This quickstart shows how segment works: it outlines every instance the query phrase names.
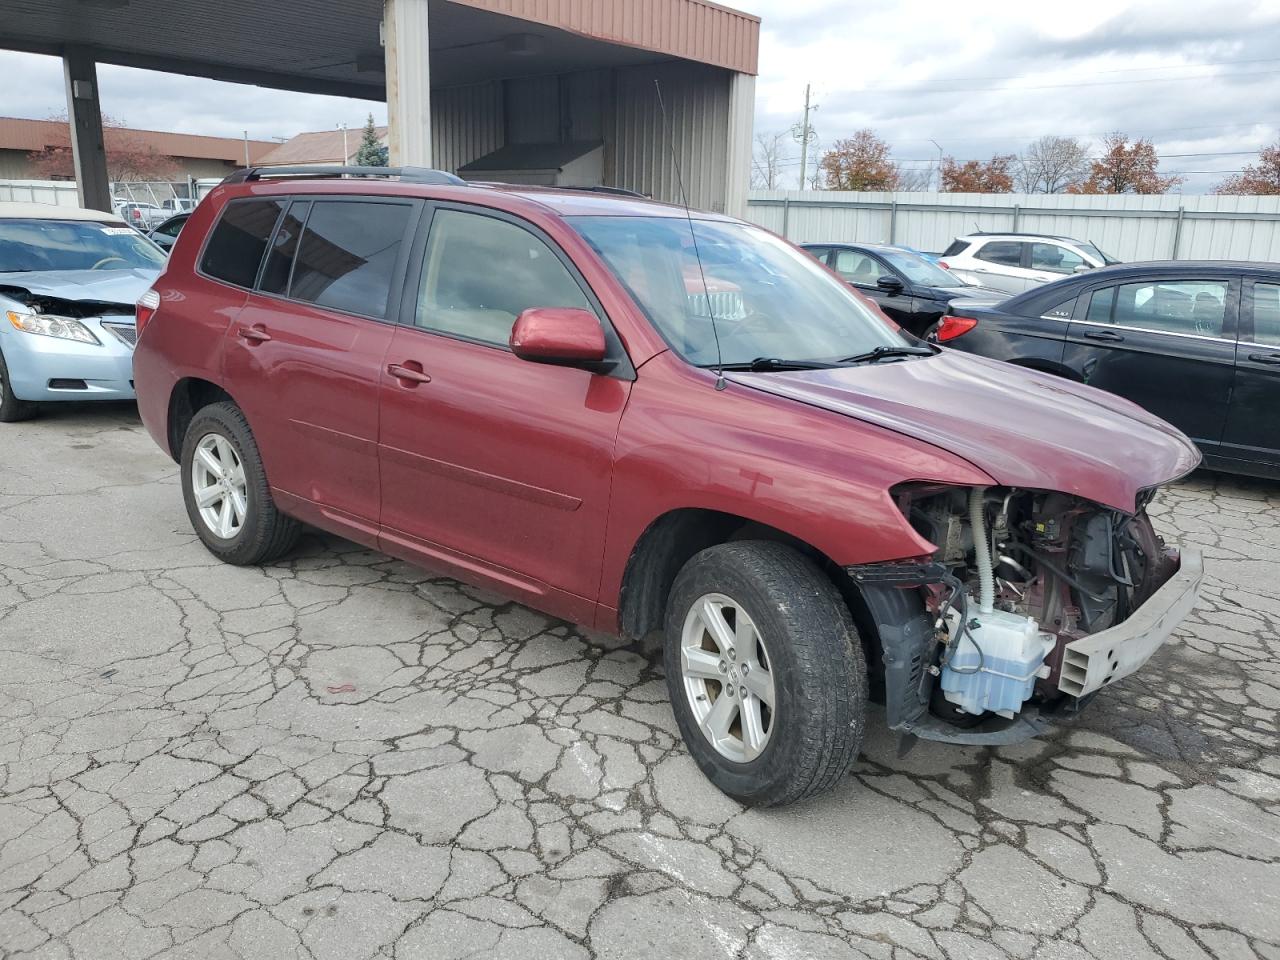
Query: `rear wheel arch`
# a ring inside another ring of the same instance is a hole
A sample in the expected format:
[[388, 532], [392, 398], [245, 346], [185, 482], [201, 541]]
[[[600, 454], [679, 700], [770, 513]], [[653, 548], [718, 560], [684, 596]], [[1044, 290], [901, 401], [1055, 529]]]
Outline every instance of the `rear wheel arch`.
[[175, 461], [179, 459], [187, 430], [197, 413], [203, 408], [215, 403], [236, 401], [222, 386], [201, 378], [190, 377], [180, 379], [172, 389], [168, 406], [167, 427], [168, 452]]

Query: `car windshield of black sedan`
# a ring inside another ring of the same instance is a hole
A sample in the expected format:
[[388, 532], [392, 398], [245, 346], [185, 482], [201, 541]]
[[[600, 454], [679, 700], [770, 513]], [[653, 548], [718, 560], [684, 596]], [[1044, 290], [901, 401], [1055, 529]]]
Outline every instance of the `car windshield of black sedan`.
[[919, 255], [907, 251], [887, 249], [876, 251], [896, 269], [907, 277], [913, 283], [934, 288], [958, 288], [968, 286], [965, 282], [952, 273], [935, 265]]
[[70, 220], [22, 219], [0, 219], [0, 273], [72, 270], [109, 270], [139, 268], [152, 269], [162, 266], [166, 257], [157, 246], [132, 228], [119, 223]]
[[661, 217], [572, 217], [571, 223], [597, 252], [675, 350], [688, 361], [701, 366], [747, 364], [761, 357], [782, 361], [831, 360], [908, 343], [809, 255], [763, 230], [740, 223]]

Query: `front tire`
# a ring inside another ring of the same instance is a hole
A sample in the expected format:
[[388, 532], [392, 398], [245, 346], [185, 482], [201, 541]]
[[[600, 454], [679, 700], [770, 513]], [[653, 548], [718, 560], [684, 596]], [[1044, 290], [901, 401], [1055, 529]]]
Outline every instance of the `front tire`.
[[668, 601], [664, 654], [669, 693], [682, 736], [700, 770], [723, 792], [746, 805], [767, 806], [796, 802], [830, 789], [843, 777], [856, 758], [862, 742], [867, 694], [866, 669], [860, 640], [841, 594], [814, 562], [786, 544], [761, 541], [744, 541], [713, 546], [694, 556], [678, 574]]
[[13, 393], [10, 381], [9, 374], [2, 352], [0, 352], [0, 422], [8, 423], [24, 421], [33, 418], [39, 410], [36, 403], [19, 399]]
[[242, 411], [232, 402], [219, 402], [198, 410], [185, 435], [181, 453], [181, 482], [187, 511], [194, 529], [208, 550], [224, 562], [235, 565], [253, 565], [268, 562], [292, 549], [300, 533], [298, 522], [278, 511], [273, 501], [256, 442]]

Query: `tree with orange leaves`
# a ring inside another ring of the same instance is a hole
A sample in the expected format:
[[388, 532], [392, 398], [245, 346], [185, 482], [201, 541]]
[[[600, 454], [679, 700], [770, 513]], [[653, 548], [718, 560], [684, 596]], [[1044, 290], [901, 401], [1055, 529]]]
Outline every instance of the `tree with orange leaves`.
[[1260, 154], [1260, 163], [1247, 165], [1241, 173], [1228, 178], [1213, 191], [1220, 195], [1280, 195], [1280, 139], [1274, 144], [1263, 149]]
[[1067, 192], [1083, 194], [1163, 194], [1182, 183], [1184, 178], [1177, 176], [1159, 176], [1159, 159], [1151, 142], [1145, 139], [1136, 139], [1131, 145], [1126, 135], [1114, 132], [1103, 140], [1103, 155], [1092, 161], [1088, 178], [1081, 183], [1070, 187]]
[[996, 155], [989, 161], [970, 160], [962, 164], [949, 156], [943, 161], [941, 169], [941, 192], [954, 193], [1010, 193], [1014, 187], [1011, 166], [1015, 159], [1012, 155]]

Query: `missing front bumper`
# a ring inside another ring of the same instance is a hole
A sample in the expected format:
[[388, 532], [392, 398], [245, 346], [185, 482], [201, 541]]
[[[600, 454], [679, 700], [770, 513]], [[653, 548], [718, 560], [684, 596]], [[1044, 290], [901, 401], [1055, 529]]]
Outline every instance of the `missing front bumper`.
[[1062, 692], [1077, 698], [1084, 697], [1133, 673], [1143, 666], [1192, 610], [1197, 600], [1203, 575], [1203, 560], [1198, 550], [1183, 550], [1179, 570], [1153, 594], [1124, 622], [1070, 643], [1065, 647], [1059, 686]]

